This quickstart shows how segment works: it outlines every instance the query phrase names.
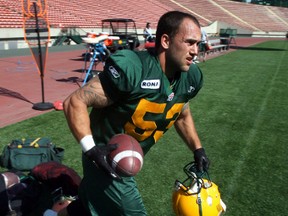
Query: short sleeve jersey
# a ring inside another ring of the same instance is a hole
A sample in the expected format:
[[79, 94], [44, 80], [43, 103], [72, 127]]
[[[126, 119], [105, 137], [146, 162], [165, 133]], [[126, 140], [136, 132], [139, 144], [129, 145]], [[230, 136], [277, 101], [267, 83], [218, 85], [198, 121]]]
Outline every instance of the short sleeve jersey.
[[93, 108], [90, 115], [91, 123], [94, 139], [105, 144], [114, 134], [121, 133], [126, 133], [136, 138], [142, 147], [145, 154], [173, 124], [179, 115], [185, 103], [196, 95], [202, 86], [203, 79], [201, 71], [195, 63], [191, 65], [189, 71], [180, 73], [174, 81], [170, 83], [160, 66], [158, 58], [152, 54], [146, 51], [142, 51], [136, 52], [128, 50], [121, 50], [112, 55], [105, 64], [104, 71], [99, 74], [99, 78], [103, 88], [108, 97], [112, 99], [114, 103], [110, 106], [103, 109], [97, 109]]

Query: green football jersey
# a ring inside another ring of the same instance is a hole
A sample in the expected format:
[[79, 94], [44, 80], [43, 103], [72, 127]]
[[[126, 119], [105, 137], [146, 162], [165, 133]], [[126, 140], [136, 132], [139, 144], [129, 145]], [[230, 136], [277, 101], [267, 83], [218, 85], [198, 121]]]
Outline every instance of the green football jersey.
[[96, 142], [107, 143], [114, 134], [122, 133], [126, 133], [136, 138], [142, 147], [145, 154], [173, 124], [179, 115], [185, 103], [196, 95], [202, 86], [203, 81], [202, 72], [195, 63], [191, 65], [189, 71], [179, 73], [171, 84], [161, 68], [158, 58], [152, 54], [146, 51], [135, 52], [130, 50], [123, 50], [115, 53], [109, 58], [105, 64], [104, 71], [99, 74], [99, 78], [101, 82], [102, 86], [108, 97], [115, 101], [112, 105], [103, 109], [92, 109], [90, 116], [93, 135]]

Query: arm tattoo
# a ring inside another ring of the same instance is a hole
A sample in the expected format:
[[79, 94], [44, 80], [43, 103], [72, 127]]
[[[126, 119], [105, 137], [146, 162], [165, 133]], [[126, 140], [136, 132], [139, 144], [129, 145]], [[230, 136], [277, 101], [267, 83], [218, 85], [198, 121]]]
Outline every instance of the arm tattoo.
[[105, 93], [102, 88], [98, 77], [96, 78], [94, 78], [93, 81], [89, 82], [83, 87], [79, 89], [76, 93], [78, 98], [86, 104], [88, 105], [86, 106], [92, 106], [96, 108], [99, 108], [104, 107], [112, 103], [112, 102], [105, 94]]

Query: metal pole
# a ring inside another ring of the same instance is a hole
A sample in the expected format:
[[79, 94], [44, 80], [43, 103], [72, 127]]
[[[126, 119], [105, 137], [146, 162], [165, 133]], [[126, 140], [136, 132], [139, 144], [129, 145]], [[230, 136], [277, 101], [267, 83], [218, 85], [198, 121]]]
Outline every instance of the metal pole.
[[40, 68], [41, 85], [42, 95], [42, 103], [45, 103], [44, 92], [44, 75], [43, 66], [42, 55], [40, 39], [39, 27], [38, 20], [37, 10], [36, 6], [36, 2], [33, 2], [34, 9], [35, 13], [36, 24], [36, 28], [38, 43], [38, 49]]

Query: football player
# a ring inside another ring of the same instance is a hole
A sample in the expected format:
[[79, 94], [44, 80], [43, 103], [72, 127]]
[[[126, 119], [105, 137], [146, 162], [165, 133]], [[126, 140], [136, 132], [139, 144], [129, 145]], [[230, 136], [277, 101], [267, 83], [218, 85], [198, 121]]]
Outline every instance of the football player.
[[[161, 16], [157, 26], [155, 46], [155, 52], [123, 50], [115, 52], [105, 63], [104, 71], [69, 96], [64, 102], [64, 111], [69, 126], [75, 138], [79, 142], [83, 152], [83, 171], [84, 177], [80, 186], [79, 197], [85, 209], [93, 215], [132, 215], [139, 216], [147, 214], [135, 181], [134, 177], [120, 177], [106, 161], [106, 157], [117, 145], [106, 145], [111, 137], [116, 134], [123, 133], [129, 134], [138, 140], [145, 154], [161, 137], [173, 124], [184, 141], [194, 154], [194, 158], [198, 170], [208, 170], [209, 161], [202, 146], [196, 130], [189, 106], [189, 100], [196, 96], [202, 86], [203, 78], [201, 70], [193, 63], [193, 59], [198, 53], [198, 45], [201, 40], [201, 32], [198, 20], [190, 14], [177, 11], [170, 11]], [[94, 107], [89, 115], [87, 108]]]

